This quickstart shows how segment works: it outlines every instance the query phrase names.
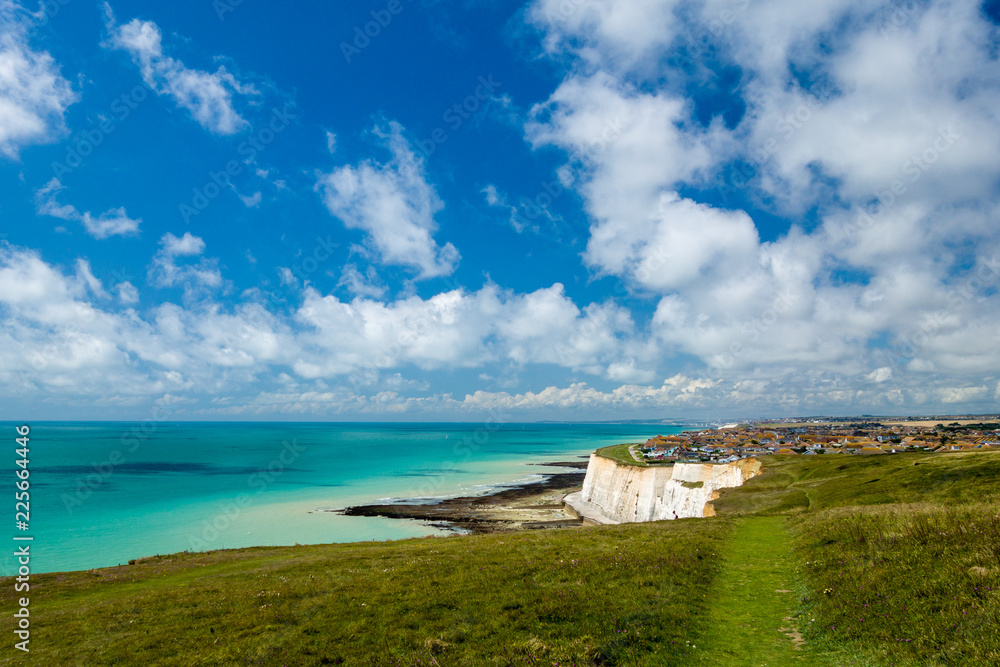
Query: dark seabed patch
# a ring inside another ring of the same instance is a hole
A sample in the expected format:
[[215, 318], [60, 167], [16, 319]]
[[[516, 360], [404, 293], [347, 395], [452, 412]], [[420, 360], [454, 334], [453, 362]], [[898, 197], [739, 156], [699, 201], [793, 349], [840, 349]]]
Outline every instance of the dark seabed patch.
[[[215, 466], [208, 464], [184, 462], [129, 462], [113, 466], [113, 472], [140, 475], [150, 475], [176, 473], [201, 474], [208, 475], [244, 475], [262, 472], [268, 472], [266, 466], [251, 467], [247, 466]], [[59, 466], [43, 466], [35, 468], [35, 473], [65, 475], [75, 475], [92, 473], [99, 469], [96, 465], [61, 465]], [[300, 469], [284, 467], [282, 472], [305, 472]]]

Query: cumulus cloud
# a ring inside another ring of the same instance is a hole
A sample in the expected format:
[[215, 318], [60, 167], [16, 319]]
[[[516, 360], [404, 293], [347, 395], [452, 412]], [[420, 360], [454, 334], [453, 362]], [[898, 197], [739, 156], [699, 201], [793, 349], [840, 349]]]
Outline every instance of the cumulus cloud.
[[[495, 285], [392, 298], [375, 268], [343, 267], [336, 296], [299, 281], [289, 269], [277, 269], [287, 298], [275, 309], [251, 289], [235, 304], [216, 300], [224, 280], [201, 237], [164, 234], [143, 288], [182, 286], [200, 298], [137, 309], [139, 288], [126, 281], [105, 287], [85, 259], [60, 269], [35, 253], [0, 245], [0, 385], [47, 393], [113, 390], [114, 383], [162, 396], [203, 390], [219, 395], [217, 409], [238, 413], [469, 413], [489, 409], [562, 414], [685, 411], [852, 412], [994, 409], [1000, 368], [1000, 247], [996, 235], [1000, 90], [996, 28], [973, 0], [908, 4], [901, 21], [860, 0], [730, 2], [534, 0], [526, 12], [548, 56], [566, 69], [561, 83], [529, 113], [524, 134], [533, 148], [563, 151], [557, 184], [581, 195], [590, 228], [582, 263], [596, 277], [614, 276], [628, 298], [579, 303], [558, 283], [514, 293]], [[442, 203], [398, 122], [373, 130], [388, 157], [348, 163], [318, 176], [316, 188], [331, 214], [364, 235], [366, 261], [409, 268], [419, 279], [452, 274], [459, 259], [457, 248], [436, 238]], [[167, 52], [157, 25], [136, 19], [120, 26], [110, 20], [107, 45], [130, 53], [145, 81], [213, 132], [231, 134], [246, 126], [244, 106], [258, 94], [223, 66], [213, 73], [189, 68]], [[72, 93], [49, 56], [26, 47], [25, 33], [6, 29], [0, 48], [0, 108], [0, 126], [0, 149], [7, 153], [56, 135]], [[84, 223], [93, 234], [126, 233], [125, 211], [92, 216], [57, 200], [57, 180], [39, 191], [39, 213]], [[506, 391], [470, 391], [461, 399], [411, 378], [466, 372]], [[481, 192], [488, 207], [509, 210], [519, 232], [518, 204], [489, 184]], [[326, 149], [338, 156], [336, 137], [326, 132]]]
[[[744, 384], [725, 401], [756, 395], [758, 382], [781, 382], [792, 393], [787, 378], [798, 372], [839, 379], [843, 394], [799, 387], [838, 404], [876, 388], [900, 402], [932, 399], [888, 387], [939, 384], [937, 399], [979, 400], [976, 391], [947, 393], [948, 377], [962, 387], [991, 366], [999, 327], [992, 244], [1000, 165], [995, 160], [1000, 134], [995, 109], [1000, 101], [1000, 70], [995, 47], [1000, 32], [973, 0], [908, 5], [901, 18], [856, 0], [832, 0], [805, 5], [779, 0], [749, 4], [715, 0], [695, 6], [675, 1], [566, 3], [536, 0], [526, 15], [539, 30], [548, 55], [566, 64], [566, 76], [545, 102], [535, 107], [524, 132], [534, 147], [554, 146], [566, 151], [566, 166], [590, 216], [590, 236], [583, 260], [598, 273], [619, 276], [630, 288], [660, 296], [650, 334], [663, 356], [694, 355], [710, 376]], [[719, 204], [745, 202], [788, 221], [785, 229], [763, 226], [748, 213]], [[741, 72], [740, 85], [724, 89], [722, 72]]]
[[[678, 372], [661, 381], [659, 360], [670, 346], [707, 357], [715, 345], [698, 348], [698, 340], [734, 330], [694, 316], [685, 327], [675, 326], [692, 304], [662, 304], [647, 332], [637, 327], [627, 311], [611, 302], [576, 306], [560, 284], [526, 293], [514, 293], [489, 285], [475, 292], [454, 290], [426, 298], [411, 296], [390, 301], [358, 296], [347, 302], [309, 287], [296, 288], [297, 302], [290, 312], [271, 308], [251, 292], [235, 304], [223, 305], [207, 293], [182, 305], [166, 302], [137, 313], [138, 290], [127, 280], [114, 286], [115, 300], [82, 257], [67, 271], [47, 262], [36, 252], [0, 243], [0, 387], [24, 396], [69, 398], [95, 394], [123, 404], [168, 393], [185, 401], [203, 392], [226, 399], [205, 405], [203, 414], [455, 414], [496, 410], [541, 414], [619, 413], [681, 408], [705, 413], [729, 410], [786, 411], [897, 409], [901, 406], [972, 408], [987, 405], [998, 379], [994, 371], [985, 378], [982, 368], [1000, 368], [1000, 346], [993, 331], [993, 346], [961, 347], [983, 337], [988, 318], [974, 318], [982, 292], [966, 296], [973, 332], [964, 338], [962, 323], [932, 320], [916, 324], [910, 350], [897, 350], [872, 370], [864, 359], [846, 365], [844, 351], [821, 351], [813, 339], [823, 326], [835, 327], [837, 303], [814, 330], [787, 330], [782, 319], [801, 304], [792, 299], [764, 311], [739, 334], [749, 347], [755, 334], [768, 341], [784, 374], [753, 373], [753, 361], [738, 351], [714, 373]], [[589, 380], [538, 384], [516, 391], [474, 391], [459, 400], [413, 377], [434, 370], [474, 369], [488, 377], [534, 367], [587, 374]], [[152, 276], [154, 284], [198, 283], [208, 272], [210, 285], [218, 285], [217, 268], [206, 264], [204, 240], [190, 234], [163, 236]], [[829, 355], [827, 364], [801, 364], [801, 359]], [[916, 360], [923, 360], [932, 370], [913, 369]]]
[[0, 153], [9, 158], [16, 158], [21, 147], [50, 142], [65, 132], [64, 118], [66, 109], [78, 99], [70, 84], [61, 74], [58, 64], [49, 52], [32, 49], [29, 42], [30, 15], [20, 3], [13, 0], [0, 0]]
[[576, 410], [603, 408], [622, 408], [630, 410], [676, 406], [706, 405], [711, 397], [705, 393], [716, 385], [716, 381], [699, 378], [692, 378], [679, 374], [665, 380], [660, 386], [648, 386], [627, 384], [610, 391], [602, 391], [585, 383], [575, 383], [563, 388], [550, 386], [538, 392], [525, 392], [520, 394], [478, 391], [465, 397], [463, 403], [464, 407], [485, 410], [524, 411], [558, 408]]
[[261, 94], [252, 84], [242, 83], [222, 65], [214, 73], [188, 68], [180, 61], [164, 53], [161, 30], [154, 22], [135, 19], [118, 26], [110, 6], [105, 2], [106, 25], [108, 36], [105, 45], [109, 48], [128, 52], [139, 69], [144, 82], [159, 94], [168, 96], [180, 107], [188, 111], [195, 120], [209, 131], [224, 135], [235, 134], [249, 125], [236, 108], [237, 100], [252, 100]]
[[558, 55], [570, 49], [591, 65], [615, 65], [619, 67], [628, 67], [647, 57], [651, 51], [659, 51], [665, 48], [664, 39], [677, 29], [678, 22], [674, 15], [676, 3], [659, 0], [636, 0], [632, 2], [619, 2], [615, 0], [600, 0], [584, 2], [568, 2], [564, 0], [538, 0], [529, 7], [527, 14], [528, 20], [544, 28], [544, 46], [549, 53]]
[[[475, 368], [493, 364], [551, 364], [596, 375], [620, 378], [635, 374], [633, 359], [620, 356], [634, 327], [627, 313], [609, 304], [592, 304], [579, 310], [565, 294], [561, 285], [525, 294], [509, 293], [490, 285], [476, 292], [454, 290], [424, 299], [414, 296], [386, 302], [360, 296], [346, 302], [302, 287], [300, 303], [290, 315], [281, 315], [250, 299], [229, 309], [208, 297], [180, 305], [163, 302], [141, 315], [130, 309], [115, 313], [110, 295], [83, 258], [76, 263], [74, 273], [62, 272], [33, 252], [2, 245], [0, 268], [2, 319], [8, 330], [21, 336], [4, 371], [26, 370], [23, 361], [61, 339], [87, 340], [87, 349], [102, 351], [100, 356], [81, 366], [96, 377], [105, 363], [132, 374], [142, 367], [151, 376], [176, 379], [181, 385], [195, 377], [218, 384], [231, 369], [244, 369], [240, 376], [289, 374], [304, 381], [335, 380], [355, 389], [408, 368], [431, 369]], [[216, 267], [206, 264], [204, 240], [187, 233], [181, 236], [165, 234], [151, 270], [151, 283], [161, 287], [188, 283], [218, 286], [221, 280]], [[115, 286], [119, 304], [129, 306], [138, 302], [137, 289], [127, 280]], [[413, 391], [422, 388], [398, 377], [391, 388]]]
[[[22, 392], [30, 390], [36, 396], [57, 396], [70, 401], [82, 396], [100, 396], [111, 403], [161, 395], [169, 390], [177, 396], [197, 386], [234, 386], [251, 381], [254, 372], [274, 361], [293, 358], [295, 352], [286, 327], [257, 303], [242, 303], [225, 310], [213, 302], [183, 307], [165, 302], [142, 316], [130, 309], [115, 313], [109, 296], [84, 259], [78, 261], [72, 274], [46, 262], [35, 252], [3, 244], [0, 249], [0, 374], [6, 387], [20, 384]], [[165, 239], [163, 252], [193, 253], [200, 244], [188, 238]], [[130, 305], [137, 299], [136, 289], [126, 281], [116, 286], [121, 304]]]
[[74, 206], [59, 204], [56, 199], [59, 192], [66, 189], [58, 179], [54, 178], [36, 192], [35, 198], [37, 212], [41, 215], [46, 215], [69, 221], [81, 222], [88, 234], [97, 239], [105, 239], [114, 235], [131, 236], [138, 234], [141, 218], [130, 218], [123, 207], [110, 209], [95, 217], [89, 212], [80, 213]]
[[655, 206], [661, 190], [674, 188], [678, 183], [696, 178], [700, 171], [713, 163], [712, 149], [725, 150], [724, 137], [717, 127], [702, 128], [691, 120], [692, 105], [681, 96], [667, 91], [648, 92], [601, 71], [590, 75], [570, 74], [544, 104], [535, 105], [525, 133], [534, 146], [553, 145], [563, 148], [574, 160], [577, 182], [586, 199], [588, 210], [599, 224], [608, 221], [635, 222], [645, 217]]
[[393, 121], [386, 129], [376, 127], [374, 133], [390, 151], [392, 158], [387, 164], [368, 160], [353, 166], [347, 164], [319, 177], [318, 187], [328, 210], [349, 228], [363, 230], [383, 263], [410, 267], [416, 270], [420, 279], [448, 275], [453, 272], [459, 260], [459, 252], [450, 242], [440, 247], [432, 237], [438, 226], [433, 216], [444, 207], [433, 187], [426, 180], [423, 161], [413, 150], [402, 134], [402, 126]]

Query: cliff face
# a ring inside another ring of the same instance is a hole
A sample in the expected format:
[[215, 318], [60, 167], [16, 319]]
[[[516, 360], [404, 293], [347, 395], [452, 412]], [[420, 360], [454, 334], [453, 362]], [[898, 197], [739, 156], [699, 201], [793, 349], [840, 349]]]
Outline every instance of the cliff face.
[[[728, 464], [691, 464], [679, 463], [669, 467], [638, 467], [618, 464], [593, 453], [590, 458], [582, 492], [566, 499], [571, 506], [577, 504], [590, 510], [591, 516], [596, 512], [611, 523], [651, 521], [667, 519], [706, 516], [706, 503], [717, 496], [718, 489], [739, 486], [759, 471], [760, 463], [754, 459], [745, 459]], [[709, 506], [708, 515], [713, 514]]]

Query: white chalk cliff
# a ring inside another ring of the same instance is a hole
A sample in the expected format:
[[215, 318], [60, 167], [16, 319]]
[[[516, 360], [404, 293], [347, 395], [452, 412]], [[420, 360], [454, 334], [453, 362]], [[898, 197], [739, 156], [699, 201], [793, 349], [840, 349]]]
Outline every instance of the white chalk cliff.
[[566, 496], [565, 503], [588, 522], [599, 523], [621, 523], [651, 521], [678, 518], [710, 516], [714, 513], [708, 502], [718, 497], [718, 489], [739, 486], [759, 471], [760, 463], [755, 459], [746, 459], [726, 464], [709, 464], [677, 463], [671, 466], [656, 466], [642, 467], [622, 464], [592, 453], [590, 458], [582, 491]]

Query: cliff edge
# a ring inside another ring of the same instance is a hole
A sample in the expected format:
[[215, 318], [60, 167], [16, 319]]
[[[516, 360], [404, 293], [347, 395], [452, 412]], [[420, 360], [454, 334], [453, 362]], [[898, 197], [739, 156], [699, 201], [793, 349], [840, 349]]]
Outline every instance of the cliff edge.
[[707, 504], [718, 496], [718, 489], [739, 486], [759, 472], [761, 465], [756, 459], [750, 458], [725, 464], [677, 463], [672, 466], [641, 467], [621, 464], [593, 453], [589, 461], [582, 491], [566, 496], [565, 504], [584, 519], [585, 523], [622, 523], [652, 521], [679, 518], [710, 516], [714, 514]]

